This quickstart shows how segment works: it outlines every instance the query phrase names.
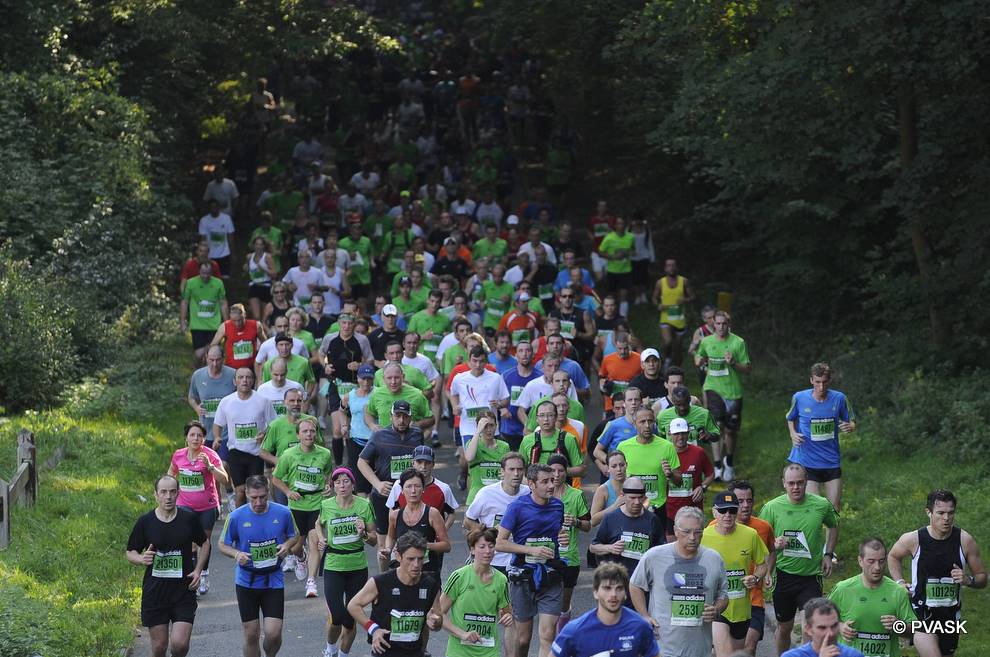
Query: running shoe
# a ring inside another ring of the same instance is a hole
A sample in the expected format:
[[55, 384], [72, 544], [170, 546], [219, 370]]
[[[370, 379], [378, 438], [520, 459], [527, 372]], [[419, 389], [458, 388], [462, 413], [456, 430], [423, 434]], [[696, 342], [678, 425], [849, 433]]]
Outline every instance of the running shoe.
[[315, 578], [309, 578], [306, 580], [305, 591], [305, 598], [313, 598], [317, 597], [317, 584]]

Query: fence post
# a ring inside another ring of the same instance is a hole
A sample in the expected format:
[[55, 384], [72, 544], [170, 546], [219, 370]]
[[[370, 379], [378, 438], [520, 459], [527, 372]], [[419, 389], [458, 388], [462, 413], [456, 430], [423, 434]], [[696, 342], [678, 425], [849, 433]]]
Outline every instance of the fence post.
[[38, 494], [38, 483], [37, 454], [34, 434], [26, 429], [22, 429], [18, 434], [17, 459], [18, 467], [25, 462], [29, 464], [28, 475], [28, 482], [24, 490], [24, 494], [18, 501], [19, 505], [29, 507], [35, 504]]
[[9, 499], [9, 485], [7, 481], [0, 479], [0, 550], [6, 549], [10, 544], [11, 536], [10, 523], [11, 517]]

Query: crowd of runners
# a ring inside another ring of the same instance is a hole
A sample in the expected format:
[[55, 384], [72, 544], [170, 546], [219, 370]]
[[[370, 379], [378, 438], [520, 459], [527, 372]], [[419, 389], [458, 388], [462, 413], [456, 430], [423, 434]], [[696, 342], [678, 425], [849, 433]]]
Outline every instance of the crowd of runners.
[[[360, 63], [351, 91], [362, 100], [360, 121], [320, 102], [321, 82], [304, 69], [277, 87], [260, 78], [242, 118], [237, 144], [206, 186], [198, 243], [181, 273], [180, 325], [191, 337], [195, 367], [187, 394], [192, 413], [180, 445], [154, 485], [157, 507], [137, 520], [127, 545], [127, 559], [145, 568], [141, 614], [155, 657], [187, 655], [199, 597], [210, 595], [210, 560], [232, 558], [245, 657], [276, 655], [282, 645], [286, 580], [298, 579], [308, 598], [324, 598], [327, 610], [325, 657], [347, 657], [365, 639], [376, 656], [424, 656], [430, 632], [447, 633], [446, 654], [455, 657], [526, 657], [535, 642], [540, 657], [754, 656], [773, 609], [775, 655], [897, 657], [904, 637], [925, 657], [954, 654], [963, 588], [985, 588], [988, 578], [973, 537], [953, 523], [958, 501], [947, 489], [928, 494], [928, 523], [888, 544], [880, 537], [857, 537], [859, 573], [824, 590], [835, 562], [842, 494], [840, 442], [857, 427], [852, 405], [831, 383], [828, 363], [810, 366], [810, 388], [795, 393], [781, 423], [792, 441], [780, 491], [756, 491], [750, 481], [762, 465], [746, 458], [742, 419], [745, 378], [754, 365], [727, 309], [704, 306], [674, 257], [657, 261], [645, 214], [615, 215], [604, 200], [582, 213], [565, 202], [579, 137], [553, 109], [538, 54], [515, 42], [499, 48], [438, 28], [416, 31], [411, 63], [383, 57]], [[632, 305], [655, 307], [661, 343], [646, 345], [627, 319]], [[571, 605], [577, 583], [590, 583], [596, 606], [578, 610]], [[801, 610], [807, 643], [791, 649], [793, 624]], [[467, 542], [468, 563], [444, 563], [453, 545]], [[437, 463], [452, 466], [458, 480], [443, 483], [433, 475]], [[522, 172], [524, 163], [537, 163], [545, 172], [538, 186]], [[261, 163], [270, 164], [263, 188], [254, 174]], [[589, 550], [580, 550], [580, 533], [590, 534]]]

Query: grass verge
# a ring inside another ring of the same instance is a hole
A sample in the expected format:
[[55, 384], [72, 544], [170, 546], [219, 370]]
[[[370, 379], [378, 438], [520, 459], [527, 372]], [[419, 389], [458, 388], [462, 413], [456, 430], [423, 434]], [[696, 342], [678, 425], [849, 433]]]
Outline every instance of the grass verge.
[[[883, 409], [870, 408], [860, 419], [858, 432], [842, 439], [843, 492], [838, 550], [840, 562], [826, 584], [826, 593], [839, 581], [860, 573], [856, 558], [859, 541], [877, 535], [890, 546], [903, 533], [928, 524], [924, 506], [928, 491], [938, 487], [951, 489], [960, 501], [957, 513], [957, 523], [972, 534], [980, 546], [985, 561], [990, 553], [990, 532], [983, 520], [990, 514], [990, 500], [983, 485], [982, 464], [958, 459], [956, 455], [935, 445], [924, 451], [907, 451], [885, 438]], [[757, 506], [782, 493], [781, 474], [790, 450], [790, 442], [783, 419], [793, 392], [807, 386], [806, 370], [802, 370], [792, 375], [793, 389], [746, 389], [739, 453], [736, 464], [737, 475], [749, 479], [755, 487]], [[966, 589], [963, 593], [963, 618], [967, 620], [967, 636], [962, 637], [957, 655], [961, 657], [990, 655], [990, 591]], [[660, 344], [656, 313], [647, 307], [633, 308], [631, 320], [634, 332], [646, 345]], [[767, 367], [766, 361], [760, 361], [760, 344], [748, 344], [755, 368]], [[867, 408], [869, 400], [851, 399], [858, 409]], [[697, 394], [700, 390], [695, 378], [691, 391]], [[786, 376], [773, 376], [767, 380], [787, 380]], [[895, 373], [890, 373], [890, 380], [901, 380]]]
[[[180, 443], [181, 427], [190, 413], [180, 402], [188, 373], [174, 364], [187, 362], [189, 349], [178, 340], [133, 348], [120, 359], [129, 366], [109, 372], [85, 385], [90, 388], [62, 409], [22, 415], [4, 420], [0, 428], [0, 472], [9, 477], [13, 470], [17, 430], [26, 427], [36, 434], [41, 464], [61, 445], [67, 455], [55, 469], [41, 471], [38, 503], [30, 509], [13, 508], [12, 545], [0, 555], [0, 652], [3, 657], [28, 657], [37, 653], [46, 657], [110, 657], [132, 643], [139, 610], [141, 570], [130, 565], [123, 556], [126, 540], [137, 516], [153, 507], [151, 481], [166, 469], [170, 452]], [[98, 408], [101, 414], [91, 417], [85, 414]], [[108, 401], [115, 398], [121, 401], [114, 409]]]

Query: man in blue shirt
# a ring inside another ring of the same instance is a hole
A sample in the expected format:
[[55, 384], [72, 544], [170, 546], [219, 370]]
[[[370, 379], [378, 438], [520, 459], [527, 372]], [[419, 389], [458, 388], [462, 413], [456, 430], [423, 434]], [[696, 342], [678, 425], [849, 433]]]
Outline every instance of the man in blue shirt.
[[284, 611], [284, 582], [281, 563], [294, 548], [299, 538], [291, 512], [285, 505], [269, 502], [268, 481], [263, 475], [252, 475], [246, 479], [245, 486], [248, 503], [230, 514], [225, 524], [219, 544], [220, 552], [235, 559], [235, 588], [244, 636], [244, 655], [260, 656], [259, 643], [261, 632], [259, 613], [264, 615], [264, 653], [270, 657], [276, 655], [281, 646]]
[[599, 437], [593, 452], [593, 457], [603, 477], [603, 484], [608, 475], [607, 457], [609, 452], [617, 448], [618, 444], [629, 438], [635, 437], [638, 433], [635, 424], [635, 416], [641, 406], [642, 394], [637, 387], [629, 387], [624, 392], [624, 415], [614, 419], [607, 424]]
[[553, 497], [554, 486], [553, 471], [548, 465], [533, 463], [526, 469], [531, 494], [519, 498], [509, 504], [501, 520], [496, 541], [496, 551], [514, 555], [507, 569], [509, 580], [509, 596], [516, 627], [517, 655], [528, 655], [533, 626], [533, 617], [539, 616], [540, 657], [547, 657], [556, 631], [556, 625], [562, 609], [562, 575], [565, 564], [560, 560], [559, 540], [561, 536], [569, 536], [564, 526], [564, 506], [560, 499]]
[[510, 395], [510, 404], [501, 414], [499, 433], [513, 451], [518, 450], [525, 432], [523, 424], [518, 418], [518, 399], [527, 383], [542, 376], [532, 368], [533, 348], [530, 342], [520, 342], [516, 348], [516, 366], [506, 371], [502, 375]]
[[809, 642], [798, 647], [785, 651], [781, 657], [864, 657], [863, 653], [850, 647], [837, 643], [840, 623], [838, 609], [832, 601], [826, 598], [819, 597], [810, 600], [804, 605], [805, 633], [812, 638]]
[[593, 579], [593, 595], [597, 606], [566, 625], [551, 646], [551, 654], [555, 657], [588, 657], [604, 654], [614, 657], [657, 657], [659, 650], [651, 625], [635, 612], [624, 605], [628, 592], [629, 576], [625, 567], [619, 563], [607, 562], [597, 567]]
[[830, 389], [831, 370], [827, 363], [816, 363], [811, 368], [811, 389], [798, 392], [793, 395], [791, 407], [786, 416], [786, 420], [793, 446], [787, 460], [804, 466], [808, 475], [807, 493], [820, 494], [824, 486], [824, 494], [836, 509], [840, 509], [841, 495], [841, 479], [839, 434], [856, 431], [855, 415], [845, 395], [841, 392]]
[[516, 366], [518, 361], [510, 354], [511, 344], [511, 335], [508, 331], [504, 330], [495, 334], [495, 349], [488, 356], [488, 360], [495, 368], [497, 373], [501, 376]]
[[[559, 319], [549, 317], [547, 324], [556, 319], [558, 326], [556, 332], [551, 332], [551, 329], [547, 328], [546, 345], [546, 353], [558, 357], [560, 361], [559, 369], [567, 372], [577, 392], [579, 400], [585, 404], [590, 397], [590, 384], [584, 371], [580, 364], [573, 360], [564, 356], [565, 341], [559, 332]], [[543, 374], [542, 360], [533, 367], [538, 374]]]

